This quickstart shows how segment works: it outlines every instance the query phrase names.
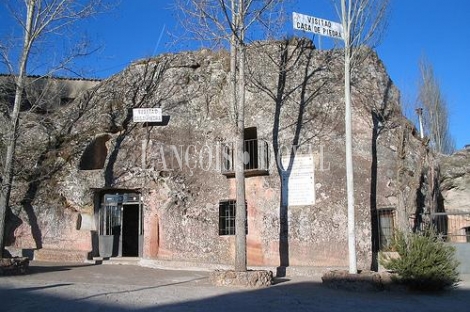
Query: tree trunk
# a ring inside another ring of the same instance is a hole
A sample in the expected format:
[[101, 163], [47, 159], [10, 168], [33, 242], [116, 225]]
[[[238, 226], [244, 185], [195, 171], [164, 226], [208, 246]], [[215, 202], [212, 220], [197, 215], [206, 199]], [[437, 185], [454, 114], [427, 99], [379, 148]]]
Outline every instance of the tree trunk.
[[[230, 40], [230, 81], [231, 93], [231, 110], [232, 116], [234, 121], [237, 121], [237, 58], [236, 33], [232, 32]], [[234, 28], [236, 27], [236, 23], [235, 6], [234, 0], [232, 0], [231, 6], [232, 12], [232, 23], [234, 24]]]
[[244, 27], [243, 20], [244, 4], [244, 0], [239, 0], [237, 8], [238, 15], [237, 22], [238, 29], [240, 30], [236, 39], [236, 46], [238, 65], [238, 76], [237, 118], [237, 128], [236, 151], [236, 168], [235, 172], [236, 186], [236, 246], [235, 271], [243, 272], [247, 270], [246, 226], [247, 221], [245, 191], [245, 174], [244, 170], [245, 164], [244, 137], [244, 117], [245, 95], [245, 47], [243, 42], [244, 38]]
[[25, 77], [27, 62], [33, 37], [31, 36], [33, 15], [35, 8], [35, 0], [30, 0], [27, 5], [27, 15], [24, 39], [23, 48], [19, 66], [19, 72], [16, 81], [15, 97], [13, 109], [11, 116], [10, 124], [6, 138], [6, 151], [3, 169], [2, 182], [0, 197], [0, 257], [3, 257], [5, 230], [5, 221], [6, 211], [9, 205], [11, 191], [13, 178], [13, 166], [15, 154], [17, 139], [19, 115], [25, 83]]

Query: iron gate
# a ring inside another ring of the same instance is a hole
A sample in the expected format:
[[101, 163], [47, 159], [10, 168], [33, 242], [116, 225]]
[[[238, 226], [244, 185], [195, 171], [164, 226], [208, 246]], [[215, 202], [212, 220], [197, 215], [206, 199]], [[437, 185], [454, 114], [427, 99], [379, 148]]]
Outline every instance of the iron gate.
[[464, 273], [466, 274], [470, 273], [470, 209], [466, 209], [464, 210], [458, 210], [442, 212], [436, 212], [431, 214], [431, 219], [433, 224], [440, 235], [442, 235], [446, 242], [454, 247], [456, 252], [455, 255], [456, 260], [460, 262], [459, 269], [460, 273]]

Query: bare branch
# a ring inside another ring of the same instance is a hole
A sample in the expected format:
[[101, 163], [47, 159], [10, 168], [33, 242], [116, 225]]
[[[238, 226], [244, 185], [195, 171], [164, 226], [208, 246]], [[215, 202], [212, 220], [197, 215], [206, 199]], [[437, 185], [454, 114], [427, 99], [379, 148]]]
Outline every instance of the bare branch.
[[[12, 16], [18, 21], [22, 31], [22, 41], [19, 49], [16, 72], [13, 62], [9, 62], [7, 51], [2, 48], [2, 59], [7, 62], [12, 74], [15, 78], [15, 95], [13, 107], [12, 107], [6, 133], [4, 137], [5, 141], [5, 155], [2, 161], [2, 176], [0, 194], [0, 255], [4, 246], [4, 236], [5, 214], [10, 201], [10, 196], [13, 185], [13, 180], [15, 173], [16, 151], [17, 143], [20, 131], [20, 116], [21, 108], [25, 91], [28, 87], [29, 82], [27, 78], [28, 68], [28, 64], [33, 46], [38, 42], [40, 38], [45, 38], [51, 35], [56, 35], [61, 33], [59, 31], [68, 27], [79, 20], [90, 16], [97, 13], [103, 6], [105, 0], [89, 0], [85, 1], [71, 0], [24, 0], [24, 6], [22, 7], [15, 2], [8, 7], [13, 11]], [[40, 94], [36, 100], [42, 102], [42, 97]], [[79, 50], [78, 55], [83, 54]]]
[[431, 146], [439, 153], [452, 153], [455, 149], [454, 142], [451, 136], [448, 126], [448, 114], [447, 103], [441, 90], [440, 85], [436, 77], [435, 78], [433, 67], [424, 56], [419, 63], [420, 79], [419, 83], [418, 104], [423, 110], [424, 128], [426, 135], [429, 137]]

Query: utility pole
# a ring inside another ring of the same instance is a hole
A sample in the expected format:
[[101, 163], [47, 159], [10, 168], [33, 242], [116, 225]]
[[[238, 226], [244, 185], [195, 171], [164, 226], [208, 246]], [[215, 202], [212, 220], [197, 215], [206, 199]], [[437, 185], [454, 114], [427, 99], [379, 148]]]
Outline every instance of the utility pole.
[[357, 274], [356, 244], [355, 229], [355, 204], [354, 193], [353, 170], [352, 147], [352, 120], [351, 97], [351, 89], [350, 80], [351, 68], [350, 64], [351, 60], [351, 41], [350, 37], [351, 33], [350, 25], [351, 17], [351, 4], [346, 8], [346, 0], [342, 0], [341, 5], [344, 46], [344, 75], [345, 109], [345, 138], [346, 160], [347, 197], [348, 225], [348, 244], [349, 266], [349, 274]]
[[352, 120], [351, 97], [351, 86], [350, 82], [351, 66], [351, 2], [346, 8], [346, 0], [341, 0], [342, 24], [331, 21], [326, 21], [326, 23], [320, 23], [320, 25], [330, 25], [328, 26], [318, 26], [318, 24], [312, 24], [312, 20], [323, 20], [315, 17], [311, 17], [298, 13], [293, 12], [293, 25], [294, 29], [312, 32], [320, 36], [327, 36], [344, 41], [344, 76], [345, 116], [345, 130], [346, 168], [347, 190], [348, 238], [349, 266], [349, 273], [357, 275], [355, 225], [355, 214], [354, 193], [352, 147]]
[[419, 124], [420, 132], [420, 138], [422, 139], [424, 138], [423, 121], [422, 117], [423, 109], [424, 108], [418, 108], [417, 107], [416, 112], [418, 115]]

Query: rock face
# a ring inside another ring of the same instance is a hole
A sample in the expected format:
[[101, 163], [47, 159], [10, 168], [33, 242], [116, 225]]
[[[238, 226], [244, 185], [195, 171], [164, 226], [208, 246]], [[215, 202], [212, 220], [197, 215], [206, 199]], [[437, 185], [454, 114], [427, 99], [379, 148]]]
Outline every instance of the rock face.
[[466, 148], [451, 155], [443, 155], [440, 157], [441, 175], [441, 189], [443, 200], [443, 205], [445, 210], [457, 210], [461, 209], [470, 211], [470, 148]]
[[[148, 259], [184, 261], [199, 263], [232, 264], [235, 251], [235, 241], [230, 229], [233, 225], [229, 211], [235, 197], [232, 150], [235, 134], [234, 109], [230, 104], [228, 53], [202, 50], [161, 56], [136, 62], [125, 70], [84, 93], [79, 98], [48, 116], [46, 125], [43, 117], [27, 112], [22, 117], [21, 145], [19, 153], [23, 170], [16, 180], [9, 226], [10, 242], [13, 247], [75, 250], [98, 255], [105, 239], [121, 255], [130, 254]], [[283, 42], [260, 42], [249, 47], [246, 116], [247, 161], [246, 191], [248, 219], [247, 251], [249, 265], [345, 267], [348, 263], [342, 67], [342, 51], [319, 51], [303, 39]], [[363, 50], [368, 54], [361, 66], [354, 69], [352, 82], [356, 218], [356, 239], [359, 267], [373, 267], [379, 246], [378, 210], [391, 210], [396, 226], [409, 227], [409, 218], [419, 210], [418, 200], [432, 202], [434, 161], [408, 121], [401, 115], [398, 93], [376, 54]], [[163, 121], [156, 123], [136, 123], [132, 121], [132, 108], [159, 107], [163, 109]], [[137, 194], [138, 202], [122, 202], [129, 194]], [[122, 201], [115, 206], [106, 203], [107, 195]], [[296, 166], [296, 159], [309, 159], [310, 163]], [[306, 173], [306, 179], [295, 177]]]

